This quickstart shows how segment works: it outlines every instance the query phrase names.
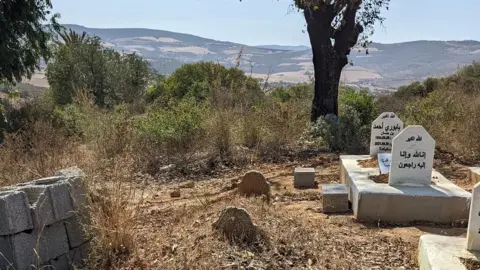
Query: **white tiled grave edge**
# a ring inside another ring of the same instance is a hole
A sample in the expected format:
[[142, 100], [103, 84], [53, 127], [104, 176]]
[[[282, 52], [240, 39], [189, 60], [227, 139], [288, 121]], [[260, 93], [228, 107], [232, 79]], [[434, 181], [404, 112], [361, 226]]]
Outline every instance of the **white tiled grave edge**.
[[432, 171], [432, 185], [424, 186], [391, 186], [387, 184], [376, 183], [368, 177], [372, 175], [379, 175], [379, 168], [363, 168], [358, 165], [358, 160], [366, 160], [372, 158], [368, 155], [340, 155], [341, 166], [340, 171], [341, 183], [346, 184], [355, 218], [362, 220], [398, 222], [429, 221], [443, 223], [450, 223], [468, 219], [471, 194], [449, 181], [445, 177], [435, 170]]
[[420, 270], [467, 269], [461, 259], [470, 259], [478, 261], [480, 257], [480, 183], [477, 183], [473, 190], [471, 199], [467, 234], [467, 238], [455, 237], [450, 237], [435, 235], [424, 235], [420, 237], [418, 259]]
[[372, 123], [371, 130], [370, 150], [370, 154], [372, 157], [379, 153], [387, 153], [391, 152], [392, 148], [392, 141], [395, 136], [403, 129], [404, 125], [402, 121], [392, 112], [385, 112], [379, 115]]
[[439, 235], [422, 235], [419, 241], [418, 256], [419, 270], [467, 270], [467, 269], [460, 259], [474, 259], [478, 260], [480, 257], [480, 252], [473, 251], [469, 251], [465, 248], [468, 239], [460, 237], [451, 237]]
[[468, 174], [470, 181], [476, 184], [476, 183], [480, 182], [480, 167], [468, 167], [469, 170]]

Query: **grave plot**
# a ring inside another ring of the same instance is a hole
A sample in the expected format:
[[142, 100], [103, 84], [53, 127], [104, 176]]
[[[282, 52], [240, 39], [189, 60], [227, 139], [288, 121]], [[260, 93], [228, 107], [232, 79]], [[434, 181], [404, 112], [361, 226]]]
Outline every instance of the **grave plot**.
[[451, 237], [439, 235], [424, 235], [420, 237], [419, 243], [418, 256], [419, 266], [421, 270], [445, 269], [480, 269], [480, 184], [479, 182], [474, 187], [470, 207], [467, 235], [467, 238], [455, 237]]
[[[433, 168], [433, 160], [435, 141], [422, 126], [408, 126], [399, 133], [392, 141], [391, 153], [377, 153], [376, 165], [372, 167], [371, 155], [346, 155], [340, 156], [341, 166], [340, 170], [341, 182], [347, 185], [348, 194], [355, 217], [360, 220], [395, 222], [401, 223], [419, 221], [425, 221], [441, 223], [452, 223], [466, 221], [468, 217], [470, 193], [457, 186], [451, 182]], [[372, 131], [372, 136], [376, 135]]]

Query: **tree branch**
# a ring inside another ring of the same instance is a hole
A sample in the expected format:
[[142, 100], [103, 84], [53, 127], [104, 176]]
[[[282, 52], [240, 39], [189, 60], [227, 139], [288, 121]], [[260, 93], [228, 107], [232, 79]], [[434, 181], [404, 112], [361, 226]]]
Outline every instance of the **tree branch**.
[[[342, 55], [346, 55], [350, 53], [350, 48], [353, 47], [358, 39], [358, 37], [363, 30], [362, 26], [356, 23], [356, 14], [361, 4], [361, 0], [351, 0], [348, 4], [343, 13], [343, 17], [342, 24], [338, 30], [334, 32], [334, 37], [335, 41], [334, 48], [338, 53]], [[355, 43], [351, 44], [354, 40]]]

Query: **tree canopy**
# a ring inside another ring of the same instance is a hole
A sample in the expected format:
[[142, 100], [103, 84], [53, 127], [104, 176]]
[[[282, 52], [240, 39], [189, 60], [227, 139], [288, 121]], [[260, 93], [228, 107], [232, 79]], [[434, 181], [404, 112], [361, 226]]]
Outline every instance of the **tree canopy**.
[[20, 82], [24, 76], [30, 78], [34, 71], [39, 68], [40, 61], [42, 58], [46, 60], [50, 58], [51, 54], [49, 45], [54, 29], [59, 29], [60, 27], [56, 20], [60, 15], [51, 13], [52, 4], [50, 0], [10, 0], [6, 1], [0, 1], [0, 81], [4, 80], [10, 83]]

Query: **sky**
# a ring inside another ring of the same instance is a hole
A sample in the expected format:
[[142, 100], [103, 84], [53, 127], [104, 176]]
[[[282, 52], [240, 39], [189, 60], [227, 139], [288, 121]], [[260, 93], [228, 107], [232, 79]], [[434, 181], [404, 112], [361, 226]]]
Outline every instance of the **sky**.
[[[190, 34], [223, 41], [228, 41], [251, 45], [309, 45], [308, 35], [304, 33], [305, 23], [301, 13], [288, 11], [293, 0], [227, 0], [70, 0], [52, 0], [54, 12], [61, 13], [61, 23], [75, 24], [97, 28], [149, 28]], [[480, 11], [480, 0], [391, 0], [390, 9], [382, 14], [386, 19], [383, 26], [377, 25], [375, 34], [370, 39], [375, 42], [393, 43], [417, 40], [480, 40], [480, 32], [477, 28]]]

